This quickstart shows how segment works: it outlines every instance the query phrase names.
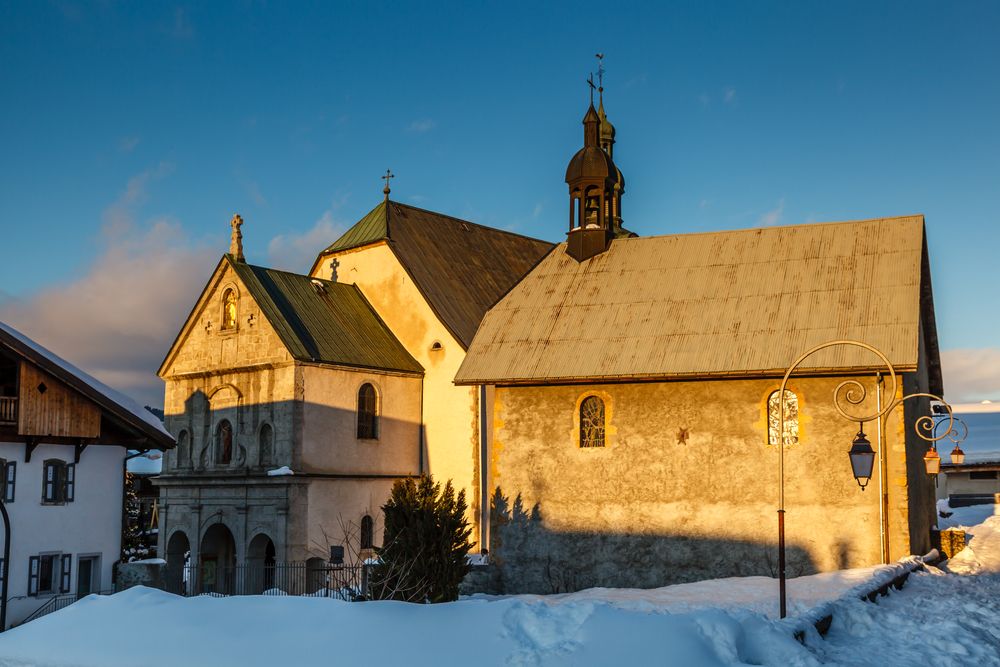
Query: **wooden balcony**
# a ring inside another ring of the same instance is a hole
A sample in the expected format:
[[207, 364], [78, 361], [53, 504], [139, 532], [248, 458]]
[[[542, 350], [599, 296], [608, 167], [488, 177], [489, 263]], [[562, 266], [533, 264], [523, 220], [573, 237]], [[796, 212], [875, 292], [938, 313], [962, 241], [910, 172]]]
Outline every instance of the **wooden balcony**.
[[18, 397], [0, 397], [0, 425], [16, 425], [18, 421]]

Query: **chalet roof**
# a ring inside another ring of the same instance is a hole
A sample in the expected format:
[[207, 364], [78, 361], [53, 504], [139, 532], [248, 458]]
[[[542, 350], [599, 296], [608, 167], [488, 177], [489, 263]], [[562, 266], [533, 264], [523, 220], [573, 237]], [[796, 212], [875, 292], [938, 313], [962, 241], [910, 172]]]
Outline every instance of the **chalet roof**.
[[298, 360], [377, 369], [421, 373], [423, 369], [386, 326], [356, 286], [316, 279], [301, 275], [240, 262], [227, 255], [227, 259], [292, 356]]
[[440, 320], [464, 347], [468, 347], [482, 318], [488, 309], [529, 271], [554, 246], [549, 243], [388, 200], [384, 200], [319, 255], [317, 264], [326, 256], [384, 241], [397, 257]]
[[172, 448], [175, 444], [174, 438], [166, 431], [161, 420], [133, 399], [108, 386], [7, 324], [0, 321], [0, 346], [41, 369], [62, 382], [73, 390], [85, 396], [113, 418], [128, 431], [137, 432], [148, 444], [150, 448], [161, 449]]
[[[564, 252], [564, 244], [550, 254], [486, 314], [455, 380], [460, 384], [495, 384], [581, 382], [733, 376], [780, 376], [799, 354], [819, 343], [844, 338], [861, 340], [885, 352], [898, 371], [916, 370], [922, 334], [926, 345], [932, 393], [941, 393], [941, 378], [923, 220], [920, 215], [853, 222], [803, 225], [711, 233], [615, 239], [607, 251], [579, 264]], [[877, 357], [863, 350], [839, 345], [810, 357], [801, 368], [823, 373], [879, 367]]]

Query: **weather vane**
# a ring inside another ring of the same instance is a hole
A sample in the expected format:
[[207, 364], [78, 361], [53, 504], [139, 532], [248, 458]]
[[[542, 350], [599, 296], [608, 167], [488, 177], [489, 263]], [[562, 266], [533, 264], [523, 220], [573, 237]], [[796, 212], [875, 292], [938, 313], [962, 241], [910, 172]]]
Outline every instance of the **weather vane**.
[[391, 170], [387, 169], [385, 175], [380, 178], [385, 181], [385, 186], [383, 190], [386, 199], [387, 201], [390, 193], [390, 179], [395, 177], [391, 172]]
[[596, 53], [595, 56], [598, 61], [598, 87], [599, 92], [603, 92], [603, 75], [605, 71], [603, 65], [604, 53]]

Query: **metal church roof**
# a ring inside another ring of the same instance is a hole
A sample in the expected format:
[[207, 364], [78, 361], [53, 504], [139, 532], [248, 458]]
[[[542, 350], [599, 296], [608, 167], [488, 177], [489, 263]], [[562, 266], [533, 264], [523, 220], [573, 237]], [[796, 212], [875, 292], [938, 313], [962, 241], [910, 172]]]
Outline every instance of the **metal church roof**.
[[[853, 222], [801, 225], [711, 233], [615, 239], [607, 251], [579, 264], [565, 253], [563, 243], [486, 314], [455, 380], [460, 384], [555, 383], [736, 376], [780, 375], [800, 353], [821, 342], [846, 338], [861, 340], [884, 351], [898, 371], [915, 371], [924, 337], [932, 392], [941, 393], [941, 379], [923, 219], [920, 215]], [[836, 347], [811, 356], [801, 368], [818, 373], [879, 367], [878, 358], [858, 348]]]
[[397, 257], [440, 320], [465, 348], [469, 345], [486, 311], [525, 275], [553, 247], [551, 243], [480, 225], [442, 214], [387, 200], [382, 202], [321, 253], [317, 261], [344, 251], [385, 241]]
[[227, 259], [292, 356], [299, 360], [367, 368], [422, 373], [424, 369], [403, 346], [380, 318], [356, 286], [316, 279], [301, 275], [235, 261], [227, 254]]

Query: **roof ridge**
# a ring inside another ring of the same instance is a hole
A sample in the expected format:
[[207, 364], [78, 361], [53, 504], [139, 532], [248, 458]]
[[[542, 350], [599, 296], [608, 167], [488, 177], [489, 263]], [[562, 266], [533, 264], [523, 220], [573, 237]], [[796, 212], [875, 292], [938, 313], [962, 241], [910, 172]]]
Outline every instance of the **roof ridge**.
[[[844, 225], [915, 219], [925, 220], [924, 214], [910, 214], [912, 215], [895, 216], [839, 221], [809, 222], [786, 225], [776, 225], [720, 230], [675, 233], [671, 234], [659, 234], [643, 236], [617, 238], [613, 241], [631, 241], [655, 239], [744, 233], [755, 231], [810, 228], [825, 226]], [[561, 241], [557, 246], [566, 242]]]
[[490, 231], [538, 242], [546, 243], [552, 245], [558, 245], [553, 242], [495, 227], [493, 227], [448, 214], [423, 208], [400, 202], [389, 200], [393, 204], [415, 210], [446, 218], [481, 228]]

